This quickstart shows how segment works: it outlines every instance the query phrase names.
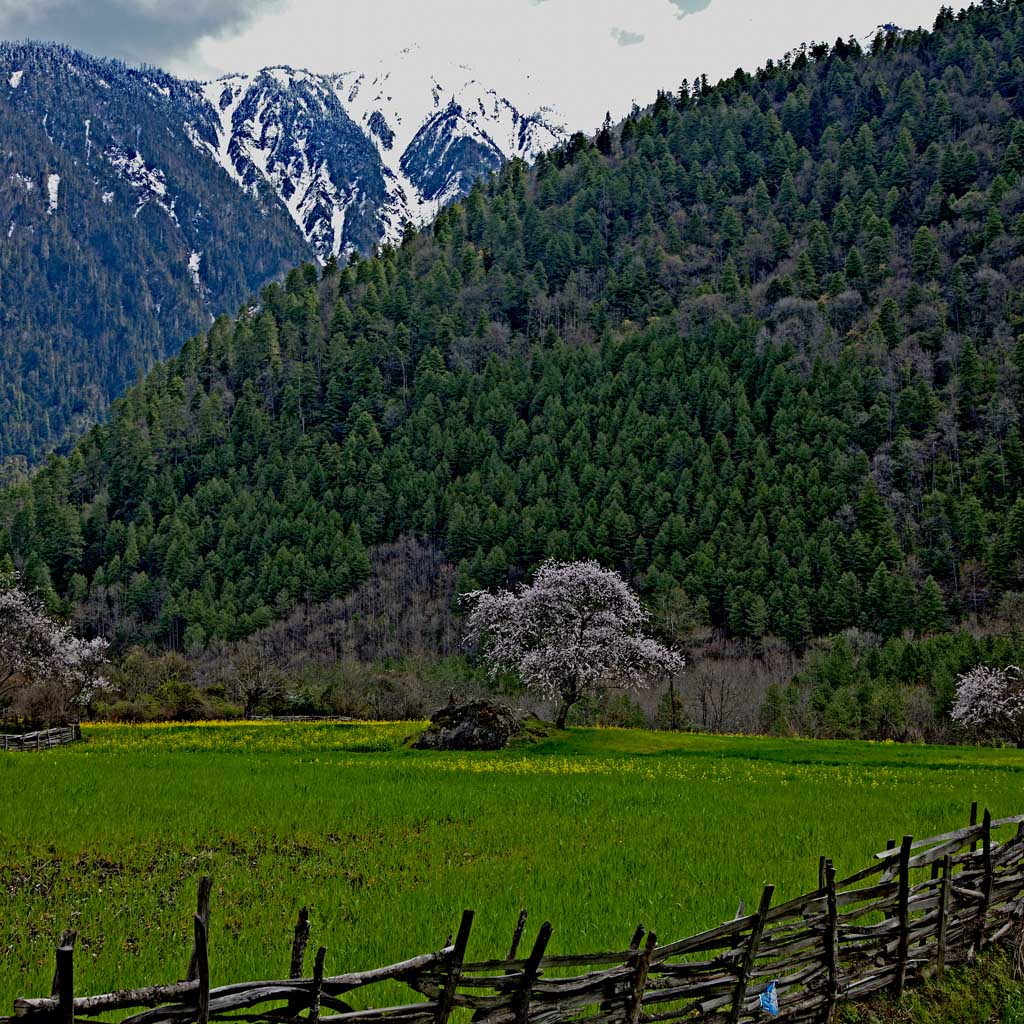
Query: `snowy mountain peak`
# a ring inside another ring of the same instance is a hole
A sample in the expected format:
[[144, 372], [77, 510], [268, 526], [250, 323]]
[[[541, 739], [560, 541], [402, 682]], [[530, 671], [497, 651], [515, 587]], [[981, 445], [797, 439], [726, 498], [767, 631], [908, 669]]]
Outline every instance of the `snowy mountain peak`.
[[416, 46], [403, 50], [389, 67], [380, 63], [372, 72], [353, 71], [325, 76], [287, 66], [268, 67], [250, 75], [230, 75], [198, 87], [215, 114], [215, 136], [204, 137], [190, 124], [190, 136], [243, 188], [257, 195], [262, 184], [271, 187], [320, 258], [400, 237], [405, 223], [424, 224], [443, 204], [466, 192], [475, 178], [514, 156], [531, 159], [560, 140], [565, 130], [548, 109], [524, 115], [510, 101], [477, 81], [469, 67], [452, 65], [441, 77], [426, 67]]
[[[0, 101], [32, 115], [50, 144], [82, 164], [91, 177], [91, 199], [105, 206], [122, 203], [134, 221], [159, 212], [182, 254], [205, 253], [199, 273], [216, 274], [213, 251], [183, 200], [195, 191], [194, 171], [212, 187], [238, 189], [254, 216], [290, 218], [310, 251], [321, 260], [400, 239], [406, 224], [423, 225], [445, 204], [467, 192], [475, 180], [513, 157], [532, 159], [561, 140], [565, 131], [552, 111], [529, 104], [530, 112], [480, 81], [468, 65], [435, 65], [415, 46], [372, 68], [325, 75], [282, 64], [206, 82], [184, 81], [151, 66], [137, 69], [51, 44], [0, 44]], [[72, 179], [55, 176], [47, 209], [52, 215], [63, 208]], [[193, 163], [197, 151], [210, 163]], [[183, 158], [189, 171], [183, 178], [179, 162]]]

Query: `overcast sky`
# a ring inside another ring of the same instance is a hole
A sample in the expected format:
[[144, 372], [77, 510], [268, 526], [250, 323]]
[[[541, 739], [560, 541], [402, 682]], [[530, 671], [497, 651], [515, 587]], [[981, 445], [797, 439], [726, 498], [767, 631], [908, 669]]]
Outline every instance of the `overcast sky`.
[[740, 66], [750, 70], [804, 41], [867, 36], [883, 21], [909, 28], [932, 24], [941, 0], [604, 0], [0, 0], [0, 35], [6, 38], [56, 39], [100, 55], [158, 64], [177, 74], [205, 78], [282, 63], [319, 71], [370, 70], [413, 43], [443, 81], [446, 63], [472, 64], [478, 78], [522, 106], [553, 105], [571, 128], [593, 129], [609, 109], [615, 117], [628, 111], [632, 101], [649, 102], [659, 87], [675, 88], [680, 80], [706, 73], [713, 82]]

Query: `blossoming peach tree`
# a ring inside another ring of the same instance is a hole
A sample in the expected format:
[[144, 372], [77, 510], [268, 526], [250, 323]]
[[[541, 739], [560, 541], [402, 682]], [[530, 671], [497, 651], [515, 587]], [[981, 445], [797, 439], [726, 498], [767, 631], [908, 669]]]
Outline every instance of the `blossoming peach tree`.
[[78, 716], [107, 684], [102, 674], [107, 658], [108, 643], [103, 639], [84, 640], [74, 635], [69, 627], [50, 618], [39, 601], [17, 585], [17, 578], [0, 580], [0, 708], [13, 704], [14, 710], [29, 717], [54, 721], [64, 721]]
[[994, 668], [978, 666], [958, 677], [956, 699], [951, 713], [953, 721], [965, 729], [988, 738], [1005, 738], [1024, 749], [1024, 674], [1019, 667]]
[[532, 583], [513, 590], [477, 591], [462, 595], [469, 607], [466, 642], [482, 651], [493, 675], [510, 670], [518, 674], [526, 689], [558, 704], [556, 726], [564, 729], [570, 709], [583, 698], [605, 688], [644, 689], [655, 679], [681, 671], [684, 658], [646, 634], [650, 616], [622, 577], [592, 561], [560, 562], [549, 560], [540, 567]]

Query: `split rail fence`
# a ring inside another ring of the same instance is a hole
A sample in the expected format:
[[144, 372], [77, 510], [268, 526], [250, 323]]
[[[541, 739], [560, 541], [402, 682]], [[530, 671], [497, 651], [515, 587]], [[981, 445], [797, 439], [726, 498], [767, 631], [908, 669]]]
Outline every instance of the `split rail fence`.
[[69, 726], [18, 734], [0, 734], [0, 750], [7, 751], [37, 751], [64, 745], [81, 740], [81, 731], [78, 723]]
[[[993, 821], [987, 810], [979, 823], [975, 804], [968, 827], [922, 840], [892, 841], [870, 866], [838, 881], [832, 861], [822, 857], [816, 890], [774, 906], [772, 886], [765, 887], [757, 909], [697, 935], [664, 944], [640, 925], [626, 950], [575, 955], [547, 955], [552, 926], [544, 922], [526, 956], [519, 955], [527, 916], [521, 912], [507, 958], [473, 962], [466, 959], [474, 912], [464, 912], [456, 937], [440, 949], [386, 967], [332, 976], [325, 972], [326, 949], [316, 951], [311, 977], [303, 970], [310, 933], [309, 915], [303, 908], [294, 931], [287, 978], [211, 987], [208, 947], [211, 884], [206, 878], [200, 884], [192, 950], [184, 982], [89, 997], [75, 996], [74, 934], [62, 935], [50, 997], [16, 1000], [13, 1017], [0, 1019], [0, 1024], [88, 1024], [109, 1013], [123, 1024], [207, 1024], [213, 1020], [268, 1024], [297, 1021], [313, 1024], [448, 1024], [449, 1018], [486, 1024], [555, 1024], [583, 1020], [590, 1024], [657, 1024], [661, 1022], [738, 1022], [770, 1019], [761, 1006], [761, 996], [773, 982], [780, 1021], [832, 1021], [837, 1005], [884, 989], [899, 997], [907, 985], [969, 960], [985, 945], [1020, 939], [1024, 913], [1024, 815]], [[373, 988], [384, 983], [401, 983], [419, 998], [402, 1004], [378, 1007]]]

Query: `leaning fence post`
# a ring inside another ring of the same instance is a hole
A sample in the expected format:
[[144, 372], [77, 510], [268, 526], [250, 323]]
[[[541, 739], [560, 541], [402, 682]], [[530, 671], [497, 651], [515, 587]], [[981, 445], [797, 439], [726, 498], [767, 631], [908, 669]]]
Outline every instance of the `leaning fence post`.
[[[308, 908], [302, 907], [299, 913], [294, 932], [289, 969], [289, 979], [297, 980], [302, 978], [305, 952], [310, 935], [310, 928]], [[293, 1016], [297, 1014], [302, 1006], [303, 1002], [302, 998], [291, 998], [288, 1003], [288, 1012]]]
[[[971, 807], [969, 824], [972, 829], [977, 825], [978, 805], [977, 801], [973, 801]], [[972, 841], [970, 849], [971, 853], [975, 853], [977, 850], [977, 841]]]
[[824, 874], [826, 894], [826, 943], [825, 950], [827, 971], [825, 1024], [831, 1024], [833, 1019], [838, 998], [839, 985], [838, 910], [836, 888], [836, 873], [832, 860], [827, 859], [824, 866]]
[[898, 916], [899, 932], [897, 950], [897, 969], [893, 987], [897, 1000], [901, 997], [905, 986], [909, 947], [909, 862], [913, 837], [904, 835], [900, 850], [898, 870]]
[[512, 939], [506, 960], [515, 960], [519, 945], [524, 931], [528, 916], [528, 910], [523, 907], [520, 911], [516, 926], [515, 926]]
[[985, 932], [993, 882], [993, 868], [991, 850], [991, 812], [986, 808], [983, 815], [982, 830], [982, 855], [983, 875], [981, 887], [982, 899], [979, 915], [975, 944], [975, 952], [980, 952], [984, 943]]
[[647, 981], [651, 960], [657, 944], [657, 938], [655, 933], [649, 931], [644, 948], [636, 957], [634, 972], [626, 1016], [626, 1024], [637, 1024], [642, 1012], [643, 996]]
[[765, 886], [739, 970], [737, 983], [734, 990], [732, 1007], [729, 1019], [732, 1024], [737, 1024], [741, 1015], [752, 967], [757, 954], [774, 890], [774, 885]]
[[196, 955], [196, 978], [198, 982], [197, 1001], [197, 1024], [208, 1024], [209, 1018], [209, 992], [210, 986], [206, 924], [200, 914], [196, 913], [194, 917], [194, 944]]
[[459, 928], [450, 957], [448, 975], [439, 997], [435, 1017], [436, 1024], [445, 1024], [453, 1008], [474, 916], [473, 910], [464, 910]]
[[944, 974], [946, 960], [947, 946], [948, 920], [952, 879], [952, 860], [951, 855], [947, 854], [943, 857], [941, 872], [939, 918], [938, 924], [936, 973], [939, 978]]
[[529, 957], [524, 967], [514, 1003], [514, 1024], [526, 1024], [528, 1017], [533, 984], [539, 973], [539, 965], [545, 951], [552, 932], [552, 925], [548, 922], [543, 922]]
[[58, 987], [58, 998], [62, 1024], [74, 1024], [74, 948], [70, 944], [58, 948], [56, 952], [56, 975]]
[[[196, 914], [203, 921], [204, 935], [208, 935], [210, 916], [210, 900], [212, 888], [212, 879], [208, 876], [203, 876], [200, 880], [197, 893]], [[194, 941], [185, 981], [195, 981], [198, 977], [198, 946]]]
[[308, 1024], [318, 1024], [321, 1010], [321, 1001], [324, 973], [324, 962], [327, 950], [321, 946], [317, 952], [314, 964], [313, 985], [311, 1003], [308, 1019]]

